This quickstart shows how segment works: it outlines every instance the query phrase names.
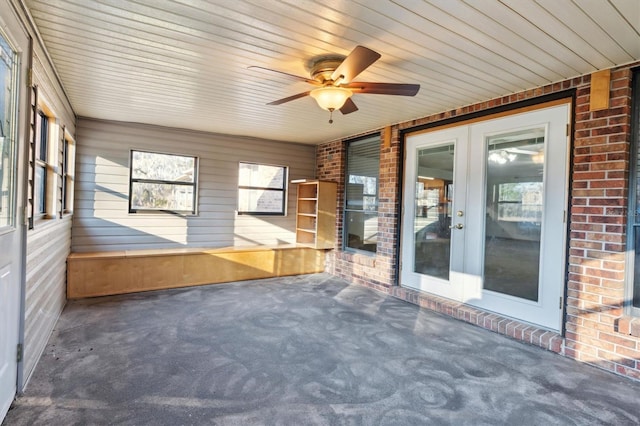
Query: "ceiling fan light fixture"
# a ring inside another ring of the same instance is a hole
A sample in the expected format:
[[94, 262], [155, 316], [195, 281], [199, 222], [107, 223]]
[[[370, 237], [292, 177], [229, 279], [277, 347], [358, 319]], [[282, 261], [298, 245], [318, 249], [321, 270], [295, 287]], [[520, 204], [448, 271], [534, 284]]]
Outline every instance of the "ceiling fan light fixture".
[[544, 162], [544, 154], [542, 150], [536, 153], [537, 154], [532, 155], [531, 159], [534, 164], [543, 164]]
[[310, 94], [316, 101], [320, 107], [328, 111], [339, 110], [352, 95], [353, 94], [351, 90], [344, 88], [332, 86], [327, 86], [311, 90]]

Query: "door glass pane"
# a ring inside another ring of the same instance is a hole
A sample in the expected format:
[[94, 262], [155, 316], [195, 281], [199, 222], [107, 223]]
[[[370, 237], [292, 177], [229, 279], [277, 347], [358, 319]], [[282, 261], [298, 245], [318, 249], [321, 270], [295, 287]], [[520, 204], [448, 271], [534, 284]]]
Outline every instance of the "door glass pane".
[[484, 255], [484, 289], [534, 301], [538, 300], [540, 246], [544, 191], [543, 187], [545, 127], [488, 137], [486, 195], [485, 246]]
[[637, 225], [633, 227], [634, 231], [635, 245], [635, 255], [634, 284], [633, 293], [632, 306], [636, 308], [640, 308], [640, 227]]
[[450, 239], [451, 209], [453, 185], [454, 144], [432, 148], [419, 149], [417, 153], [417, 176], [416, 181], [414, 229], [415, 235], [414, 272], [448, 280], [450, 267]]
[[16, 55], [4, 39], [0, 35], [0, 228], [14, 224], [14, 211], [15, 195], [14, 190], [15, 168], [15, 130], [14, 126], [15, 110], [16, 88], [15, 80], [16, 74]]
[[640, 316], [640, 70], [634, 72], [633, 80], [632, 103], [633, 107], [632, 114], [632, 120], [637, 126], [632, 138], [632, 143], [635, 150], [635, 167], [632, 172], [631, 188], [635, 187], [635, 212], [630, 218], [634, 235], [627, 238], [634, 238], [634, 273], [632, 303], [633, 310], [632, 314], [635, 316]]

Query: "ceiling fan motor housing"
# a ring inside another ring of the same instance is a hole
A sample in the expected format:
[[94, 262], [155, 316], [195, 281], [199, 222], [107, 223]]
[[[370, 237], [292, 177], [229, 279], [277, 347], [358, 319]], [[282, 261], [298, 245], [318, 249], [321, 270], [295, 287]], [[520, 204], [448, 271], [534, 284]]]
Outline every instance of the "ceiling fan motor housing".
[[331, 76], [336, 69], [344, 60], [346, 56], [340, 55], [327, 55], [318, 57], [313, 60], [310, 65], [310, 74], [313, 79], [323, 83], [328, 82], [332, 82]]

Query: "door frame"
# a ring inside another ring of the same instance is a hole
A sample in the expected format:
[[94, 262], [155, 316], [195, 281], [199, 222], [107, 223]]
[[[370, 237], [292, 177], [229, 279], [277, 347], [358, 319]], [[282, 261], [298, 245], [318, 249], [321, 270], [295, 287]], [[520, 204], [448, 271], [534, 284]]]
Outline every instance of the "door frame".
[[[25, 77], [25, 81], [22, 87], [25, 92], [24, 103], [22, 106], [23, 133], [24, 132], [22, 139], [17, 139], [22, 142], [22, 154], [23, 160], [22, 165], [18, 161], [18, 167], [22, 167], [22, 171], [18, 170], [24, 183], [22, 193], [18, 195], [17, 203], [18, 207], [18, 215], [17, 220], [21, 222], [20, 226], [22, 231], [21, 258], [21, 288], [19, 313], [19, 343], [22, 347], [22, 354], [17, 366], [17, 391], [20, 396], [26, 385], [24, 374], [25, 350], [26, 293], [27, 271], [27, 235], [28, 231], [27, 220], [27, 208], [29, 196], [29, 192], [27, 183], [27, 178], [30, 165], [29, 158], [29, 153], [30, 137], [29, 130], [31, 123], [31, 107], [32, 87], [31, 76]], [[28, 37], [28, 45], [25, 53], [28, 73], [32, 75], [33, 69], [34, 43], [33, 37], [24, 23], [21, 23]]]
[[[565, 105], [568, 109], [567, 126], [567, 153], [565, 173], [565, 219], [563, 225], [564, 238], [562, 282], [560, 292], [561, 296], [559, 314], [559, 334], [564, 335], [566, 328], [566, 301], [568, 269], [568, 258], [569, 254], [568, 243], [570, 203], [572, 187], [571, 175], [573, 167], [573, 160], [574, 135], [572, 130], [575, 124], [576, 89], [570, 89], [564, 91], [542, 96], [463, 115], [448, 118], [405, 129], [400, 130], [401, 151], [400, 164], [398, 172], [398, 197], [399, 201], [398, 216], [400, 222], [398, 228], [396, 245], [397, 249], [396, 268], [395, 278], [396, 286], [401, 287], [402, 263], [405, 248], [403, 243], [405, 204], [404, 196], [407, 173], [407, 138], [418, 134], [435, 132], [449, 128], [467, 126], [504, 117]], [[513, 318], [517, 321], [527, 322], [526, 321]], [[470, 307], [475, 306], [464, 304]]]
[[22, 356], [15, 362], [16, 374], [15, 393], [14, 397], [21, 394], [24, 388], [24, 353], [26, 277], [27, 243], [27, 227], [25, 221], [25, 209], [28, 191], [27, 184], [27, 172], [29, 165], [28, 155], [29, 143], [30, 111], [30, 96], [31, 84], [29, 72], [33, 67], [33, 39], [28, 22], [26, 22], [21, 10], [11, 1], [3, 1], [3, 8], [7, 13], [0, 18], [0, 24], [7, 39], [14, 47], [19, 56], [18, 76], [16, 83], [17, 92], [15, 119], [16, 123], [15, 146], [15, 165], [16, 169], [15, 182], [15, 217], [14, 230], [9, 232], [15, 232], [17, 237], [17, 272], [18, 291], [17, 322], [17, 343], [22, 349]]

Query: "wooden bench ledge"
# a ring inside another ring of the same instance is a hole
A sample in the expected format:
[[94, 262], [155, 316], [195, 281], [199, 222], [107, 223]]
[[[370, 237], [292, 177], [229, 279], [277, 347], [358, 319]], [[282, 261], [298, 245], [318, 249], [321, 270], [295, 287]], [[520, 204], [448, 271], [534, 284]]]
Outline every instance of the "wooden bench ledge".
[[186, 248], [114, 251], [83, 253], [71, 253], [67, 259], [67, 297], [71, 299], [127, 293], [253, 279], [322, 272], [324, 268], [325, 250], [319, 250], [299, 245], [290, 244], [286, 245], [216, 248]]
[[307, 248], [309, 246], [292, 244], [284, 244], [280, 245], [266, 245], [254, 246], [232, 247], [210, 248], [181, 248], [159, 249], [143, 249], [115, 251], [87, 252], [74, 252], [69, 255], [67, 259], [90, 259], [113, 258], [151, 257], [158, 256], [166, 256], [208, 254], [233, 253], [266, 251], [289, 250], [303, 248]]

